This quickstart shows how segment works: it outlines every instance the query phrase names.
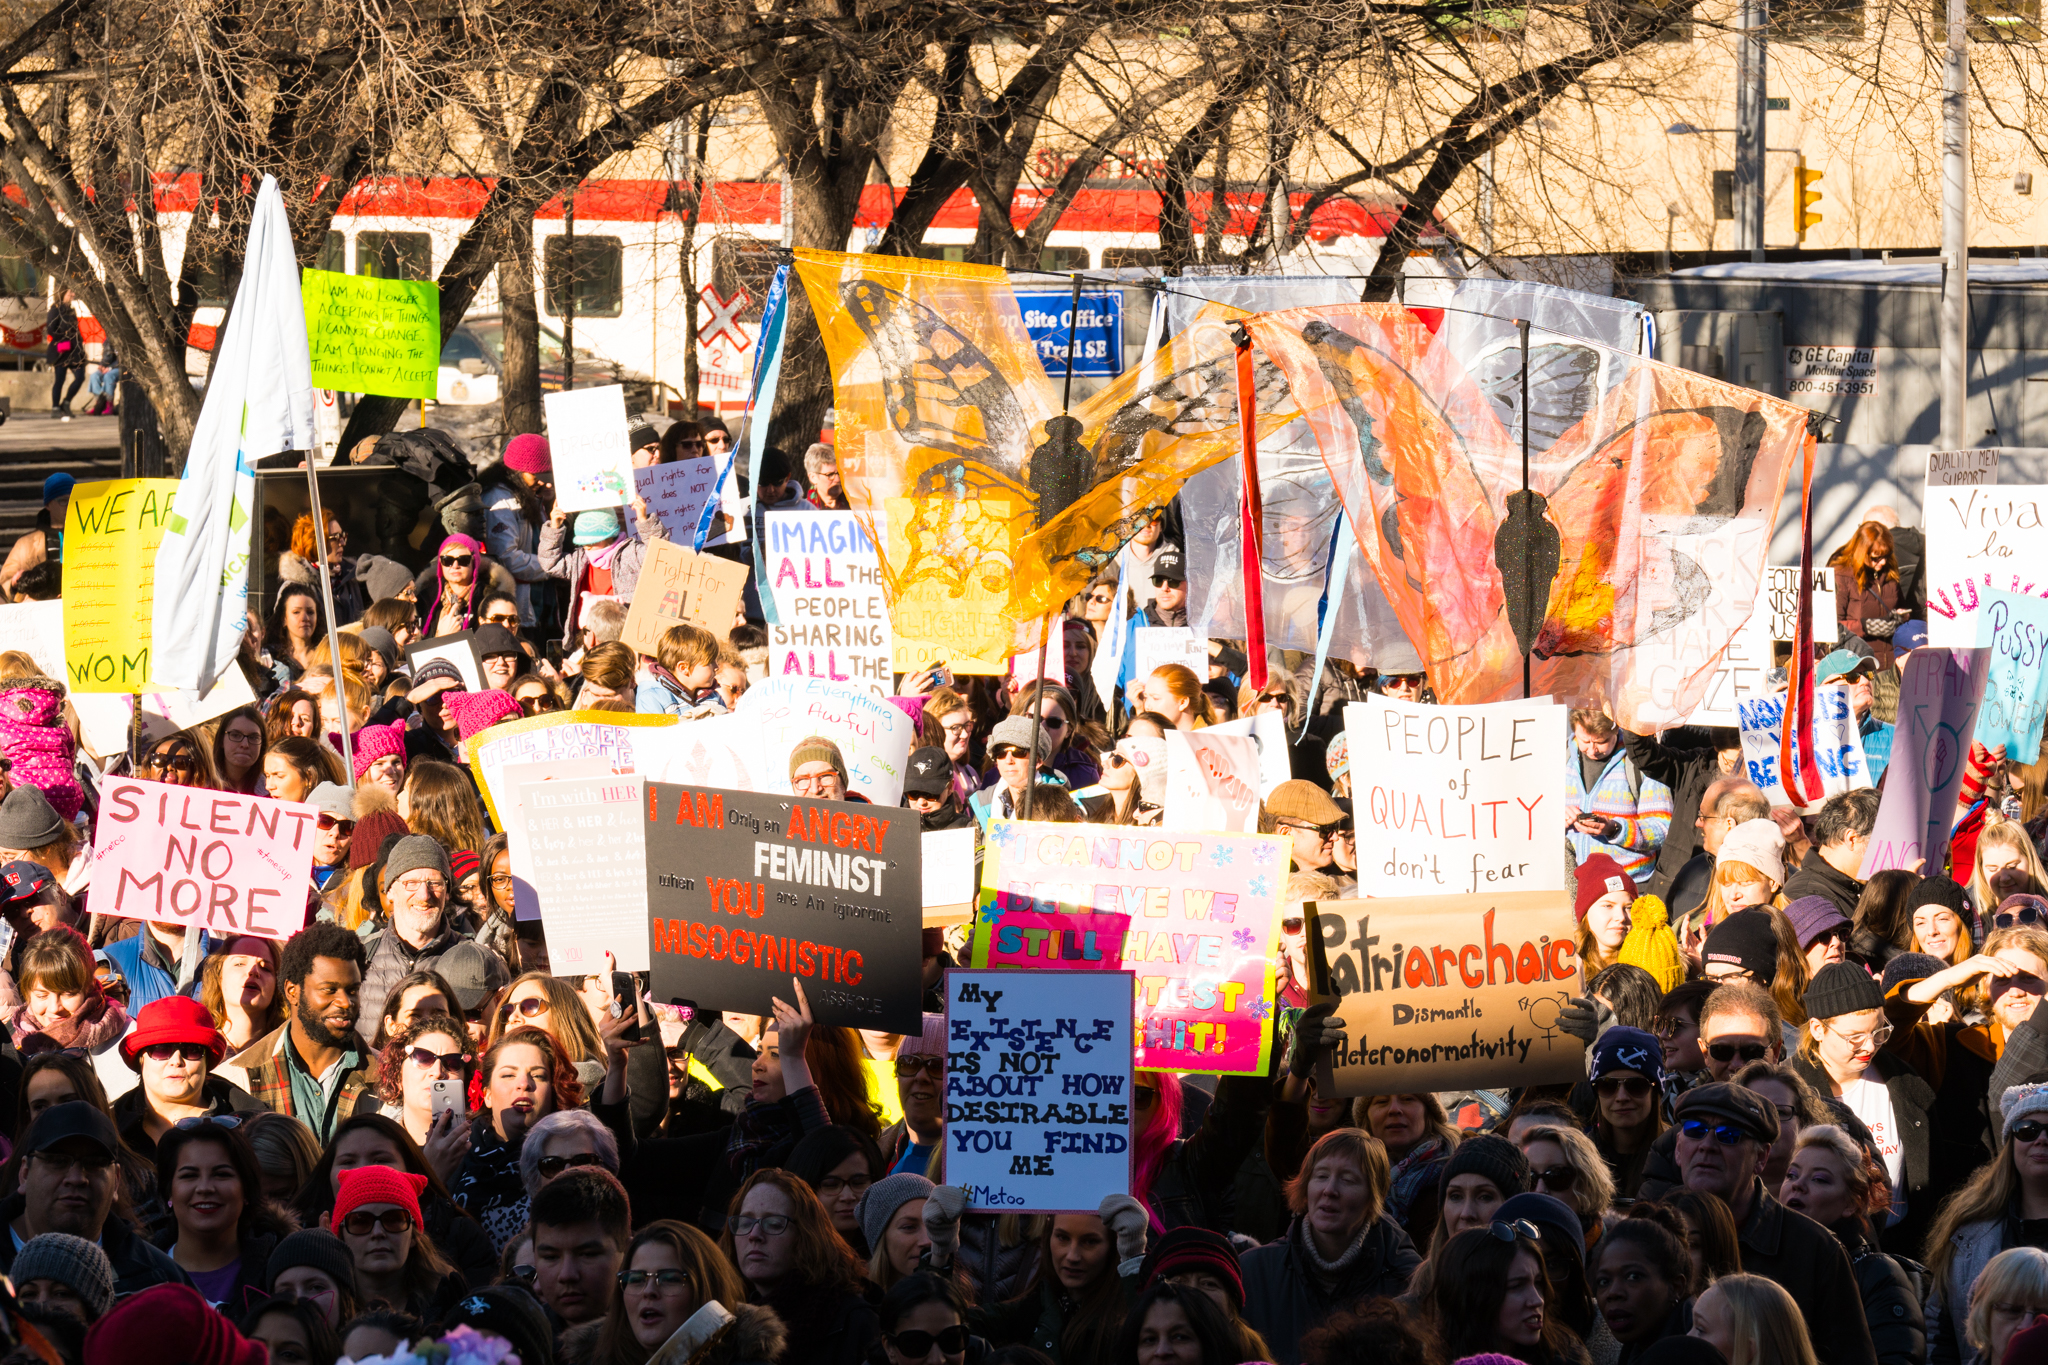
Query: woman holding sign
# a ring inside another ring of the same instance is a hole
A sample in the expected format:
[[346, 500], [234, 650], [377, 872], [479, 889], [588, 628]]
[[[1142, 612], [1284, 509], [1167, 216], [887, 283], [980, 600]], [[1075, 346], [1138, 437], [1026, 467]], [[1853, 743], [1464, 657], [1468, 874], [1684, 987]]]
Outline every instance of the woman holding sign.
[[570, 606], [565, 615], [564, 650], [573, 649], [579, 639], [582, 608], [588, 598], [611, 598], [623, 605], [631, 603], [647, 554], [647, 540], [669, 540], [668, 532], [638, 494], [630, 502], [636, 519], [630, 531], [617, 508], [587, 510], [572, 514], [556, 505], [541, 533], [538, 556], [543, 569], [570, 586]]

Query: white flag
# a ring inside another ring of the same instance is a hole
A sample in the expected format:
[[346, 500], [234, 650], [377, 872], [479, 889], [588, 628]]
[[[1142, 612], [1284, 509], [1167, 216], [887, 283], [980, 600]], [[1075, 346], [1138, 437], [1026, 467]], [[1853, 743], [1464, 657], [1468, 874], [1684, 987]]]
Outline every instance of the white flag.
[[169, 527], [156, 557], [151, 679], [161, 688], [210, 690], [217, 677], [233, 664], [245, 626], [255, 460], [269, 454], [314, 448], [314, 396], [300, 285], [286, 209], [274, 178], [266, 175], [257, 196], [241, 278], [199, 416]]

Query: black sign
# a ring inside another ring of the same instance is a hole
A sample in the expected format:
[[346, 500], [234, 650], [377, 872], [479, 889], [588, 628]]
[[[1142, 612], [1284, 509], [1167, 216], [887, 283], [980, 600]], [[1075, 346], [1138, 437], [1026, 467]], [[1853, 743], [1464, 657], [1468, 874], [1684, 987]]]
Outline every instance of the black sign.
[[772, 995], [794, 1004], [791, 977], [801, 979], [815, 1019], [822, 1024], [912, 1033], [921, 1030], [922, 835], [916, 813], [900, 808], [649, 782], [646, 845], [652, 997], [658, 1001], [687, 1000], [703, 1008], [772, 1015]]

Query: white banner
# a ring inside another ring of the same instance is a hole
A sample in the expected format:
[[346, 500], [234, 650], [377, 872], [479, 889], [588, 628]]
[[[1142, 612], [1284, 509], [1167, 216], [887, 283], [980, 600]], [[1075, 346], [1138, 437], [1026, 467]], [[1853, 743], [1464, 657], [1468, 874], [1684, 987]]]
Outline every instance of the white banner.
[[653, 781], [791, 795], [788, 757], [800, 740], [816, 735], [834, 740], [849, 768], [849, 792], [879, 805], [900, 805], [903, 776], [918, 730], [907, 714], [888, 701], [849, 686], [820, 679], [773, 677], [748, 689], [731, 715], [681, 723], [634, 738], [637, 772]]
[[[1823, 799], [1845, 791], [1872, 786], [1857, 725], [1849, 705], [1847, 689], [1839, 684], [1818, 687], [1814, 693], [1813, 738], [1816, 765], [1822, 774]], [[1795, 805], [1783, 786], [1780, 753], [1786, 697], [1782, 694], [1748, 701], [1739, 706], [1742, 754], [1747, 775], [1773, 806]], [[1804, 809], [1817, 810], [1820, 802]]]
[[1258, 745], [1250, 735], [1219, 735], [1214, 727], [1192, 732], [1170, 731], [1166, 734], [1167, 782], [1163, 804], [1162, 828], [1178, 830], [1256, 833], [1260, 805]]
[[1985, 586], [2026, 595], [2041, 595], [2048, 586], [2048, 485], [1993, 485], [1927, 489], [1923, 520], [1927, 550], [1926, 593], [1929, 645], [1958, 649], [1974, 648], [1979, 632], [1977, 617]]
[[892, 635], [878, 554], [852, 512], [764, 512], [765, 564], [781, 623], [769, 625], [769, 675], [820, 678], [862, 688], [881, 698], [893, 694]]

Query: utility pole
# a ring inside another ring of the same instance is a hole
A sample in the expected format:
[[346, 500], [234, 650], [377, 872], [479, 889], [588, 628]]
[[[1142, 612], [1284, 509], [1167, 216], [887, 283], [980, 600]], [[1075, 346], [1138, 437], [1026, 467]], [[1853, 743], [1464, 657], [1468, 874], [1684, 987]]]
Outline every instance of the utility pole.
[[1947, 44], [1944, 73], [1942, 167], [1943, 283], [1940, 310], [1940, 350], [1941, 440], [1944, 447], [1955, 450], [1972, 444], [1967, 429], [1968, 371], [1968, 253], [1969, 241], [1968, 194], [1967, 0], [1947, 0]]
[[1742, 0], [1738, 57], [1734, 198], [1739, 248], [1749, 250], [1752, 261], [1764, 261], [1764, 236], [1767, 55], [1765, 28], [1768, 21], [1768, 0]]

